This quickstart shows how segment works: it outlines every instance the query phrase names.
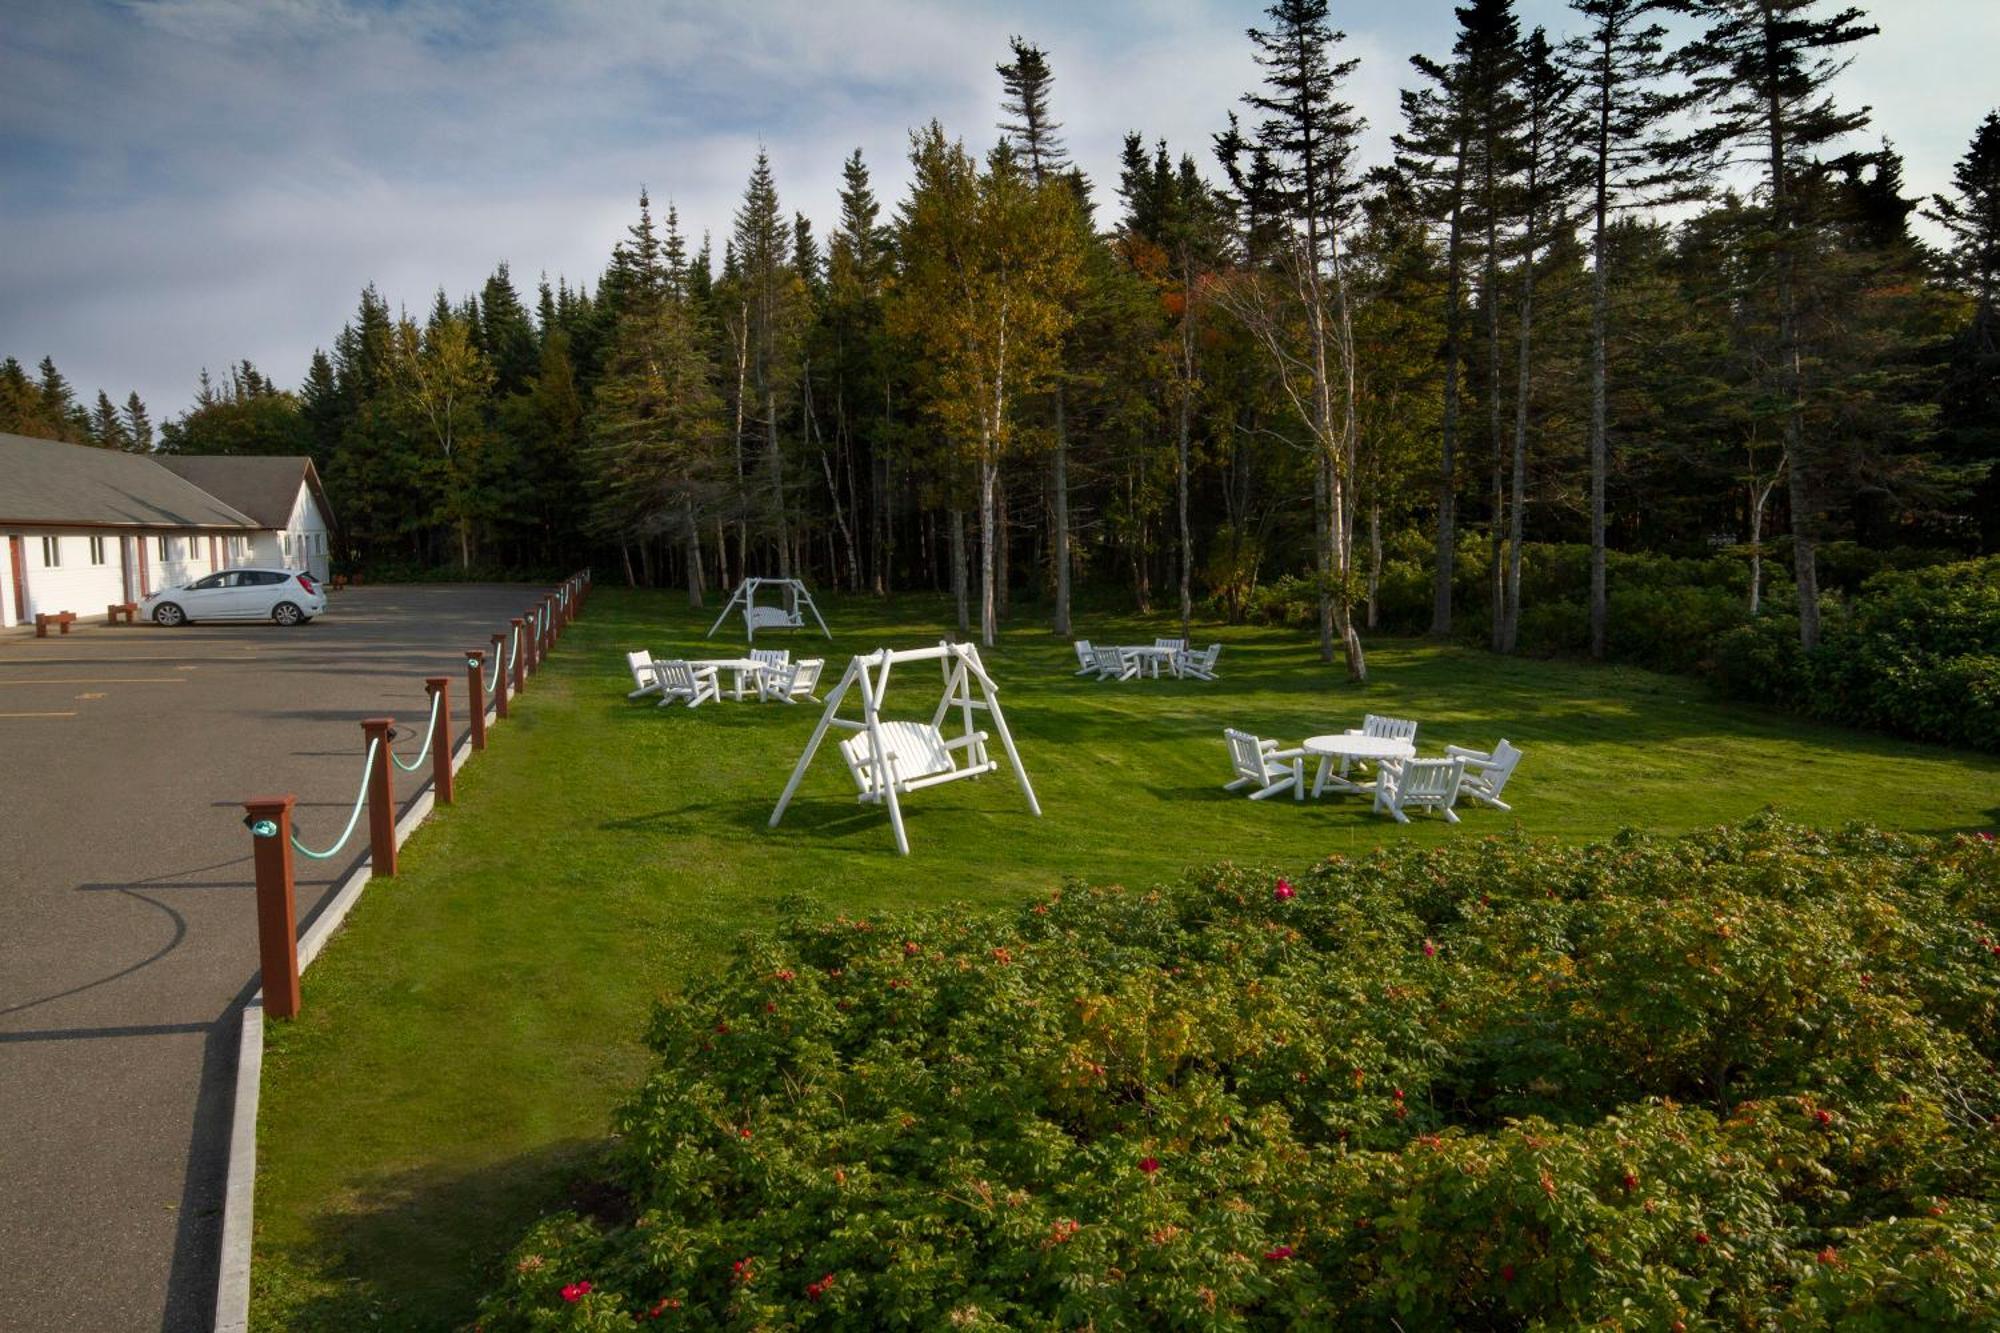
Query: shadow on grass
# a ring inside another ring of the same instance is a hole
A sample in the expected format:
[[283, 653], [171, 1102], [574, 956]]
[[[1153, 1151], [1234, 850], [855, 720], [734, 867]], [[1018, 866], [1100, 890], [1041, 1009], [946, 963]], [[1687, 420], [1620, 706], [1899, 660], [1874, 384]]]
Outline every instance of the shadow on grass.
[[344, 1207], [322, 1211], [308, 1223], [308, 1239], [296, 1246], [273, 1246], [260, 1253], [252, 1326], [310, 1331], [379, 1328], [448, 1330], [469, 1325], [479, 1297], [493, 1285], [497, 1266], [539, 1216], [566, 1208], [601, 1215], [615, 1205], [597, 1180], [607, 1173], [608, 1140], [570, 1139], [549, 1144], [528, 1154], [468, 1170], [427, 1167], [365, 1179], [344, 1197]]

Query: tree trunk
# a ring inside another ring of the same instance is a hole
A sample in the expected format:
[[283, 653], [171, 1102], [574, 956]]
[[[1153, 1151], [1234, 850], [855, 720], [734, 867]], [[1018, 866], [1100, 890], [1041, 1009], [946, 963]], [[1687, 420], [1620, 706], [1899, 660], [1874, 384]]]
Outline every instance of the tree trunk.
[[1379, 500], [1370, 499], [1369, 519], [1370, 564], [1367, 584], [1366, 625], [1371, 631], [1378, 627], [1378, 595], [1383, 553], [1381, 533]]
[[[1518, 336], [1517, 385], [1511, 471], [1511, 500], [1508, 524], [1508, 547], [1503, 628], [1499, 650], [1511, 654], [1517, 650], [1521, 590], [1522, 548], [1524, 520], [1525, 461], [1532, 368], [1531, 346], [1535, 281], [1536, 236], [1532, 217], [1525, 240]], [[1534, 189], [1532, 173], [1529, 188]]]
[[1504, 452], [1502, 428], [1500, 318], [1498, 283], [1498, 247], [1497, 224], [1490, 198], [1487, 214], [1483, 294], [1487, 317], [1488, 352], [1487, 383], [1489, 433], [1492, 455], [1492, 506], [1489, 527], [1490, 575], [1490, 606], [1489, 647], [1499, 652], [1504, 624], [1504, 533], [1505, 529]]
[[1608, 280], [1606, 270], [1606, 238], [1608, 205], [1609, 105], [1607, 92], [1600, 100], [1594, 213], [1589, 438], [1589, 529], [1590, 533], [1589, 652], [1593, 660], [1605, 657], [1608, 628], [1608, 597], [1606, 543], [1606, 500], [1608, 461], [1607, 350], [1608, 328]]
[[624, 572], [628, 588], [634, 588], [638, 586], [634, 571], [629, 544], [625, 539], [621, 538], [619, 542], [619, 549]]
[[1809, 651], [1817, 645], [1820, 629], [1816, 564], [1816, 532], [1809, 464], [1804, 452], [1802, 366], [1797, 324], [1795, 281], [1796, 241], [1785, 164], [1785, 126], [1783, 104], [1774, 97], [1768, 104], [1768, 133], [1774, 220], [1779, 234], [1778, 299], [1779, 311], [1779, 362], [1786, 409], [1784, 425], [1785, 456], [1788, 462], [1788, 494], [1794, 549], [1794, 567], [1801, 647]]
[[704, 579], [701, 560], [699, 528], [691, 502], [684, 502], [685, 559], [689, 608], [702, 608]]
[[1444, 639], [1452, 633], [1452, 602], [1455, 567], [1456, 511], [1455, 462], [1459, 413], [1462, 322], [1461, 305], [1463, 160], [1465, 145], [1460, 143], [1455, 165], [1446, 259], [1446, 328], [1442, 393], [1440, 478], [1437, 529], [1437, 566], [1434, 580], [1431, 634]]
[[997, 640], [996, 553], [996, 520], [997, 462], [991, 455], [991, 444], [983, 442], [979, 467], [979, 496], [981, 548], [980, 632], [983, 645], [990, 648]]
[[951, 586], [956, 606], [957, 629], [960, 636], [969, 636], [970, 628], [965, 553], [964, 517], [962, 509], [955, 507], [950, 512], [949, 542], [951, 570]]
[[1060, 384], [1055, 391], [1054, 517], [1055, 606], [1052, 627], [1055, 634], [1066, 637], [1072, 635], [1069, 485], [1065, 394]]
[[784, 492], [783, 464], [775, 401], [775, 388], [767, 383], [764, 396], [766, 424], [768, 476], [779, 563], [779, 577], [791, 577], [793, 568]]
[[1193, 290], [1190, 260], [1183, 255], [1183, 298], [1181, 328], [1181, 379], [1177, 431], [1177, 491], [1180, 546], [1179, 577], [1180, 632], [1183, 639], [1190, 637], [1192, 543], [1189, 513], [1191, 424], [1195, 370], [1195, 342]]

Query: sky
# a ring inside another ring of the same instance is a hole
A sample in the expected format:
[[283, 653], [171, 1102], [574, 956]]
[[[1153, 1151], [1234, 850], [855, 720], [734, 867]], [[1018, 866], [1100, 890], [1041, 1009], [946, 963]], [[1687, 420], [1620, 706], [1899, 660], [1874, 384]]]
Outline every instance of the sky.
[[[160, 421], [187, 407], [199, 374], [247, 358], [283, 386], [297, 385], [315, 348], [329, 345], [371, 281], [393, 305], [425, 309], [440, 286], [456, 300], [506, 261], [526, 300], [541, 274], [594, 284], [645, 189], [678, 207], [685, 232], [724, 235], [758, 146], [768, 149], [783, 204], [831, 230], [842, 158], [860, 147], [888, 212], [904, 190], [909, 130], [936, 118], [975, 149], [992, 143], [1008, 37], [1018, 33], [1047, 51], [1054, 72], [1053, 109], [1109, 214], [1122, 136], [1133, 129], [1213, 166], [1207, 146], [1258, 75], [1243, 29], [1259, 21], [1262, 4], [1208, 0], [708, 0], [0, 0], [0, 352], [30, 365], [49, 354], [85, 398], [137, 389]], [[1884, 134], [1903, 152], [1912, 193], [1941, 190], [1981, 116], [2000, 104], [2000, 0], [1862, 0], [1883, 32], [1858, 47], [1837, 96], [1875, 109], [1865, 147]], [[1455, 27], [1450, 0], [1332, 0], [1358, 68], [1346, 93], [1369, 122], [1363, 156], [1385, 159], [1412, 53], [1445, 54]], [[1572, 28], [1564, 0], [1519, 0], [1524, 27]]]

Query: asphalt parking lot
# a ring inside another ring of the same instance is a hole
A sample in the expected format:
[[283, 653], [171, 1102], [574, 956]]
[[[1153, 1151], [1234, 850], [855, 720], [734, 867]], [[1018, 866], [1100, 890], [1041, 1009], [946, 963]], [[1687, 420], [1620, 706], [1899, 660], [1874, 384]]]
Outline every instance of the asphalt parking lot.
[[[251, 795], [296, 793], [299, 837], [323, 847], [341, 831], [361, 773], [361, 718], [388, 714], [418, 731], [428, 715], [423, 676], [451, 676], [455, 738], [466, 726], [463, 649], [480, 646], [542, 590], [518, 585], [368, 587], [333, 594], [327, 614], [309, 625], [79, 626], [70, 635], [37, 640], [31, 631], [0, 631], [0, 1329], [207, 1329], [212, 1314], [228, 1115], [234, 1087], [238, 1007], [255, 990], [256, 928], [249, 850], [240, 801]], [[334, 862], [298, 861], [299, 917], [303, 926], [365, 846], [365, 826]], [[397, 774], [399, 800], [408, 800], [422, 775]]]

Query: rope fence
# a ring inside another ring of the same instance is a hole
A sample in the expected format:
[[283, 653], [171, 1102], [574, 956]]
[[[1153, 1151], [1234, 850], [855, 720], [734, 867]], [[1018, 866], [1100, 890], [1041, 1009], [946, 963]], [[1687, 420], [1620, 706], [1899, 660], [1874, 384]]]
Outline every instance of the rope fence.
[[[431, 800], [449, 804], [454, 798], [454, 746], [451, 730], [450, 677], [433, 676], [423, 679], [431, 701], [423, 744], [408, 762], [394, 752], [394, 718], [363, 719], [364, 751], [361, 782], [345, 825], [330, 847], [309, 848], [293, 831], [294, 795], [244, 801], [256, 872], [261, 970], [265, 1014], [279, 1018], [293, 1018], [300, 1009], [293, 854], [318, 862], [333, 860], [351, 843], [366, 808], [370, 823], [369, 873], [372, 878], [396, 874], [396, 823], [393, 772], [419, 773], [428, 760], [432, 769]], [[484, 748], [487, 726], [509, 715], [509, 702], [544, 665], [566, 627], [582, 612], [592, 588], [591, 570], [585, 569], [565, 580], [493, 634], [489, 645], [463, 654], [466, 673], [462, 680], [471, 717], [466, 758]], [[489, 647], [493, 655], [489, 670], [484, 659]]]
[[406, 764], [391, 748], [390, 757], [403, 772], [417, 772], [430, 752], [432, 743], [436, 736], [439, 709], [445, 696], [442, 690], [432, 693], [432, 705], [429, 719], [426, 726], [424, 744], [413, 761]]
[[[379, 742], [370, 741], [364, 760], [362, 778], [347, 824], [333, 844], [323, 851], [312, 850], [299, 840], [295, 832], [290, 835], [291, 844], [298, 853], [314, 860], [329, 860], [345, 846], [357, 825], [368, 794], [368, 778], [373, 769]], [[260, 836], [271, 836], [261, 833], [252, 828]]]

